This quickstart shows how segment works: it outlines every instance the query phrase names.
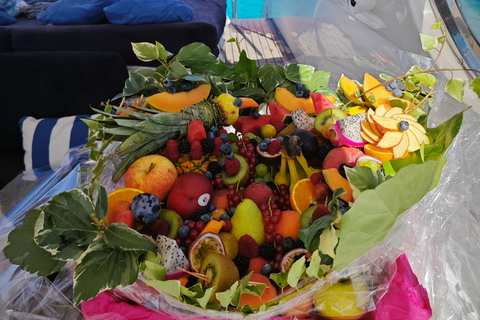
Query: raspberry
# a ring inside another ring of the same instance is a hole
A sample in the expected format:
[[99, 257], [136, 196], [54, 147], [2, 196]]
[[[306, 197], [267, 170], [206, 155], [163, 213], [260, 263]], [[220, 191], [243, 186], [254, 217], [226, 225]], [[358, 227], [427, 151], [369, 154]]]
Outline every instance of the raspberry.
[[167, 142], [164, 154], [169, 160], [173, 162], [177, 161], [180, 157], [180, 153], [178, 150], [178, 144], [176, 140], [172, 139], [171, 139]]
[[227, 174], [230, 175], [235, 175], [240, 169], [240, 161], [236, 158], [235, 157], [231, 160], [227, 159], [225, 159], [225, 169]]
[[227, 134], [229, 133], [225, 130], [227, 129], [222, 129], [224, 128], [220, 129], [217, 133], [217, 137], [218, 137], [222, 134], [224, 133]]
[[277, 133], [281, 132], [286, 126], [286, 124], [277, 118], [272, 117], [269, 122], [269, 123], [275, 127]]
[[196, 160], [200, 160], [203, 156], [203, 151], [201, 143], [197, 140], [198, 141], [194, 141], [191, 145], [190, 155], [191, 159]]
[[214, 142], [213, 140], [209, 139], [204, 139], [202, 140], [201, 141], [202, 148], [205, 154], [206, 153], [211, 153], [213, 152], [215, 147]]
[[221, 172], [221, 168], [220, 164], [216, 161], [212, 161], [208, 163], [207, 170], [210, 171], [213, 176]]
[[274, 259], [276, 254], [276, 250], [273, 244], [274, 243], [264, 242], [259, 247], [258, 251], [260, 256], [265, 259], [269, 261], [273, 260]]
[[191, 149], [190, 143], [186, 140], [182, 140], [179, 144], [178, 148], [180, 153], [185, 154], [189, 154]]
[[214, 146], [213, 155], [217, 157], [221, 157], [222, 156], [222, 152], [221, 152], [220, 148], [223, 144], [223, 142], [221, 138], [219, 137], [215, 137], [213, 141], [214, 142]]
[[224, 220], [225, 224], [224, 225], [221, 229], [220, 231], [223, 232], [230, 232], [232, 228], [232, 222], [229, 220]]
[[237, 268], [239, 273], [239, 276], [242, 277], [246, 274], [250, 265], [249, 258], [248, 258], [244, 256], [238, 255], [231, 261], [233, 261]]
[[239, 238], [238, 243], [238, 254], [242, 256], [244, 256], [250, 259], [257, 257], [259, 254], [259, 246], [251, 236], [247, 234], [246, 234]]
[[312, 223], [318, 219], [329, 214], [331, 214], [327, 206], [323, 205], [318, 205], [317, 207], [312, 214]]
[[321, 171], [316, 173], [315, 173], [311, 175], [310, 179], [313, 185], [315, 185], [319, 183], [325, 183], [325, 181], [323, 173]]
[[271, 154], [275, 154], [279, 152], [281, 148], [281, 142], [278, 140], [272, 140], [267, 149], [267, 153]]

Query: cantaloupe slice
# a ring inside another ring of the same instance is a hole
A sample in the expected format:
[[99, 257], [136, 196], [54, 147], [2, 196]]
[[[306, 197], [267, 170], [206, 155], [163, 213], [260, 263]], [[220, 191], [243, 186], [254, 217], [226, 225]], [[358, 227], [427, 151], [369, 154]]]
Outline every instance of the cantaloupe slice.
[[156, 94], [146, 98], [147, 103], [154, 108], [162, 111], [176, 113], [185, 108], [200, 102], [204, 100], [209, 96], [211, 87], [210, 84], [203, 84], [190, 91], [186, 92], [179, 92], [173, 93], [164, 92]]
[[307, 113], [311, 114], [315, 114], [314, 104], [311, 98], [301, 98], [297, 97], [292, 93], [285, 88], [276, 88], [275, 93], [275, 99], [280, 105], [284, 106], [287, 110], [292, 111], [297, 110], [295, 109], [301, 108]]
[[354, 104], [358, 104], [362, 105], [363, 101], [358, 98], [363, 94], [363, 92], [362, 87], [356, 82], [350, 79], [342, 74], [339, 81], [338, 85], [342, 91], [346, 98], [353, 102]]
[[[390, 92], [382, 85], [380, 83], [376, 78], [365, 72], [364, 79], [363, 88], [366, 94], [367, 99], [371, 102], [374, 107], [377, 107], [382, 104], [389, 106], [391, 106], [388, 98], [395, 98], [395, 96]], [[369, 97], [373, 95], [376, 101], [370, 101]]]
[[339, 188], [343, 188], [346, 193], [342, 194], [340, 198], [348, 202], [352, 201], [353, 190], [350, 185], [348, 180], [341, 176], [337, 168], [332, 168], [330, 169], [323, 170], [323, 174], [326, 182], [330, 189], [333, 191]]

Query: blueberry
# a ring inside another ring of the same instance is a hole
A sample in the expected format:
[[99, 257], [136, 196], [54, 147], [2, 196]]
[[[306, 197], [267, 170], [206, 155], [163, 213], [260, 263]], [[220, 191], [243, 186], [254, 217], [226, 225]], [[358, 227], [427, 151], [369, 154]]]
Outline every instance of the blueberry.
[[266, 146], [270, 145], [271, 141], [271, 139], [270, 138], [266, 138], [262, 141], [264, 142], [268, 145]]
[[236, 210], [236, 207], [230, 207], [228, 213], [228, 214], [231, 218], [234, 214]]
[[258, 112], [258, 107], [251, 107], [250, 110], [251, 114], [252, 113]]
[[400, 121], [399, 123], [399, 127], [401, 131], [407, 131], [409, 128], [409, 123], [406, 121]]
[[172, 94], [176, 92], [175, 86], [174, 88], [173, 86], [168, 88], [167, 87], [167, 91]]
[[209, 140], [213, 140], [215, 137], [215, 133], [214, 133], [211, 131], [209, 131], [207, 135], [207, 137]]
[[228, 135], [225, 133], [223, 133], [219, 136], [224, 143], [228, 142], [229, 138], [228, 140]]
[[182, 91], [186, 91], [187, 92], [192, 90], [193, 86], [191, 82], [189, 81], [184, 81], [181, 83], [181, 87]]
[[227, 155], [231, 152], [232, 152], [232, 149], [230, 145], [231, 144], [225, 143], [220, 146], [220, 152], [221, 150], [222, 154]]
[[210, 180], [214, 179], [213, 178], [213, 176], [211, 172], [209, 171], [205, 171], [204, 174], [204, 176], [208, 178]]
[[179, 228], [178, 233], [179, 238], [183, 239], [188, 237], [190, 230], [188, 226], [186, 225], [184, 225]]
[[206, 224], [207, 223], [211, 220], [212, 215], [210, 214], [204, 214], [200, 216], [200, 220]]
[[279, 141], [281, 142], [279, 143], [283, 143], [283, 139], [284, 141], [283, 136], [282, 138], [281, 136], [276, 139]]
[[173, 83], [167, 80], [163, 82], [163, 87], [166, 89], [173, 87]]
[[228, 214], [224, 213], [225, 214], [221, 214], [219, 218], [220, 221], [225, 220], [230, 220], [230, 216]]
[[260, 143], [259, 143], [258, 147], [260, 150], [261, 151], [266, 152], [267, 148], [268, 150], [268, 145], [263, 141]]
[[310, 96], [311, 91], [307, 89], [305, 91], [304, 89], [303, 98], [309, 98]]
[[253, 112], [251, 115], [254, 119], [258, 119], [260, 116], [261, 115], [257, 112]]
[[393, 90], [397, 88], [398, 88], [398, 81], [396, 80], [391, 81], [389, 84], [388, 82], [388, 87], [391, 87], [389, 88]]
[[223, 159], [222, 158], [219, 162], [219, 163], [221, 167], [225, 167], [225, 160]]
[[262, 130], [262, 126], [259, 126], [257, 130], [258, 136], [261, 137], [262, 137], [261, 130]]
[[301, 82], [297, 82], [299, 83], [296, 83], [296, 90], [298, 91], [302, 91], [303, 87], [303, 84]]
[[299, 91], [296, 91], [295, 95], [297, 96], [295, 97], [301, 98], [303, 97], [304, 91], [300, 90], [298, 90]]
[[283, 247], [285, 252], [287, 252], [293, 250], [296, 246], [295, 240], [291, 237], [286, 236], [282, 241], [282, 247]]
[[273, 270], [273, 266], [271, 264], [267, 263], [263, 265], [261, 269], [261, 274], [265, 276], [269, 276]]
[[215, 126], [211, 126], [210, 131], [211, 132], [215, 134], [216, 136], [216, 134], [219, 130], [219, 128]]
[[213, 203], [210, 203], [208, 206], [208, 211], [212, 212], [213, 211], [217, 208], [216, 207]]
[[393, 91], [393, 95], [396, 97], [401, 97], [403, 96], [403, 92], [399, 89], [398, 88], [394, 90]]
[[232, 152], [231, 152], [225, 156], [226, 159], [231, 160], [235, 157], [235, 154]]
[[135, 220], [145, 225], [152, 225], [155, 221], [161, 210], [161, 205], [159, 199], [155, 195], [148, 193], [142, 193], [137, 195], [132, 199], [131, 204], [131, 210]]
[[243, 101], [239, 98], [237, 98], [235, 99], [233, 104], [237, 107], [241, 107], [243, 105]]

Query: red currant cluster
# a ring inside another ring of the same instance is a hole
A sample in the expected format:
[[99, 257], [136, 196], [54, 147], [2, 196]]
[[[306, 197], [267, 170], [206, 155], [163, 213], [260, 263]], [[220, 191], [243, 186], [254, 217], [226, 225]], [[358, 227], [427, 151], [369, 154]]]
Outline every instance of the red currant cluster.
[[283, 236], [279, 233], [275, 233], [275, 224], [277, 224], [280, 219], [282, 214], [282, 210], [278, 206], [276, 203], [271, 203], [270, 205], [266, 204], [262, 204], [260, 207], [260, 211], [261, 211], [264, 224], [265, 237], [265, 241], [270, 243], [274, 242], [278, 245], [282, 244]]
[[222, 176], [219, 172], [218, 174], [215, 175], [211, 181], [212, 185], [214, 189], [224, 189], [225, 187]]
[[179, 246], [188, 249], [193, 242], [199, 236], [201, 231], [205, 228], [205, 224], [203, 221], [199, 220], [200, 221], [195, 221], [191, 220], [185, 225], [189, 229], [185, 228], [187, 233], [183, 235], [180, 231], [175, 240]]
[[282, 259], [284, 255], [284, 250], [281, 244], [277, 244], [275, 248], [276, 252], [276, 254], [272, 264], [273, 270], [273, 272], [278, 272], [280, 269], [280, 264]]
[[231, 185], [228, 185], [228, 190], [227, 194], [228, 206], [230, 208], [238, 206], [243, 199], [243, 195], [244, 189], [243, 187], [237, 189], [237, 185], [233, 184], [229, 184]]
[[238, 147], [238, 154], [245, 158], [249, 166], [249, 177], [248, 184], [251, 184], [255, 182], [256, 175], [255, 171], [255, 167], [257, 163], [257, 159], [255, 150], [255, 146], [251, 143], [251, 138], [249, 137], [244, 137], [243, 139], [236, 142], [236, 146]]
[[280, 210], [285, 211], [285, 210], [289, 210], [291, 209], [290, 200], [290, 196], [288, 187], [284, 184], [278, 186], [279, 190], [274, 190], [275, 200]]

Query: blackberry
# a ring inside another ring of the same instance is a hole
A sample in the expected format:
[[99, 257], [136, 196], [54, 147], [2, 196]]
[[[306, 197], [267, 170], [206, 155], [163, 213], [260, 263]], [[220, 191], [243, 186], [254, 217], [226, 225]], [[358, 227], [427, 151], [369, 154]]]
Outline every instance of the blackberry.
[[201, 216], [205, 214], [206, 214], [210, 213], [206, 210], [200, 210], [193, 213], [193, 214], [190, 218], [190, 220], [197, 221], [201, 220]]
[[296, 248], [305, 248], [305, 245], [303, 241], [299, 239], [299, 240], [296, 241]]
[[241, 278], [245, 275], [248, 270], [249, 266], [249, 259], [246, 257], [241, 255], [237, 255], [237, 257], [236, 257], [232, 260], [237, 267], [237, 270], [238, 268], [240, 278]]
[[221, 172], [221, 168], [220, 164], [216, 161], [212, 161], [208, 164], [207, 169], [207, 170], [211, 172], [213, 176]]
[[191, 150], [191, 146], [189, 142], [186, 140], [182, 140], [179, 144], [178, 146], [179, 150], [180, 153], [185, 154], [189, 154]]
[[202, 148], [205, 153], [213, 153], [214, 149], [215, 149], [215, 145], [213, 140], [209, 139], [203, 139], [201, 142]]
[[324, 145], [319, 145], [317, 149], [316, 157], [320, 159], [324, 159], [328, 153], [329, 151], [329, 149]]
[[348, 165], [344, 163], [342, 163], [339, 168], [338, 170], [339, 170], [340, 175], [346, 179], [347, 179], [345, 169], [345, 167], [352, 168], [354, 167], [349, 165]]
[[258, 251], [260, 256], [265, 259], [269, 261], [274, 259], [276, 255], [276, 251], [274, 246], [273, 243], [267, 242], [263, 242], [259, 247]]
[[258, 144], [258, 141], [255, 139], [251, 139], [250, 143], [256, 148]]

